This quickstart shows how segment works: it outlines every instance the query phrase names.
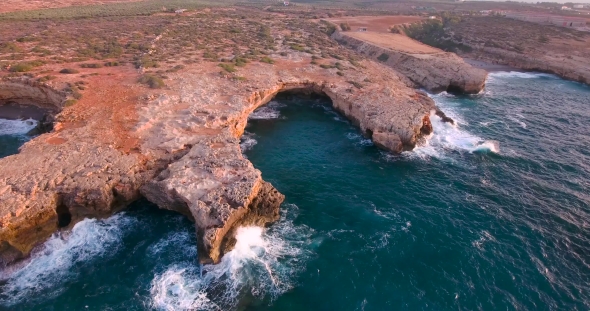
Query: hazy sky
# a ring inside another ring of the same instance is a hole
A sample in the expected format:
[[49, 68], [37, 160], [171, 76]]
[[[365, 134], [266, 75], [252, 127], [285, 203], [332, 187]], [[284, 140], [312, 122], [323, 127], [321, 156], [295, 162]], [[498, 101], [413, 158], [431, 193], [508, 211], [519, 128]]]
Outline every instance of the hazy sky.
[[[547, 2], [566, 3], [577, 3], [590, 4], [590, 0], [545, 0], [516, 0], [514, 1], [525, 2], [533, 3], [540, 2]], [[498, 1], [502, 2], [505, 0], [490, 0], [493, 1]], [[476, 0], [474, 1], [478, 1], [480, 0]], [[486, 0], [482, 0], [480, 1], [484, 1]], [[473, 1], [475, 0], [471, 0]]]

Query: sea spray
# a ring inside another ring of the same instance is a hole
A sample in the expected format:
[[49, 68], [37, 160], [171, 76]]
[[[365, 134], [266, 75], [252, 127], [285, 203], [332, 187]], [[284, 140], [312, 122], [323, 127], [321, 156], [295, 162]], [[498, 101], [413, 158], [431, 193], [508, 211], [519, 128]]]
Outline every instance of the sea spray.
[[258, 108], [253, 112], [249, 115], [248, 119], [253, 120], [259, 120], [276, 119], [280, 118], [280, 113], [279, 109], [285, 106], [277, 101], [270, 101], [269, 103], [263, 106]]
[[257, 140], [253, 137], [255, 137], [255, 135], [246, 131], [242, 136], [240, 142], [240, 147], [242, 151], [242, 153], [248, 151], [254, 147], [257, 143]]
[[64, 285], [78, 277], [78, 270], [80, 266], [91, 265], [104, 258], [115, 256], [122, 246], [122, 240], [124, 233], [132, 227], [136, 220], [121, 213], [104, 220], [86, 219], [76, 224], [70, 232], [57, 232], [39, 248], [35, 250], [27, 261], [0, 272], [0, 278], [5, 282], [0, 288], [0, 305], [13, 305], [25, 300], [46, 299], [57, 296], [65, 289]]
[[21, 120], [14, 120], [0, 119], [0, 135], [25, 135], [36, 127], [39, 122], [33, 119]]
[[235, 308], [244, 298], [251, 297], [271, 301], [294, 286], [294, 276], [301, 268], [310, 251], [305, 249], [312, 231], [304, 226], [293, 226], [292, 219], [298, 208], [289, 203], [290, 210], [284, 210], [280, 221], [268, 229], [257, 227], [239, 227], [236, 234], [236, 244], [233, 250], [224, 255], [219, 264], [199, 266], [189, 262], [172, 265], [163, 272], [156, 275], [152, 281], [150, 291], [152, 298], [151, 307], [160, 310], [184, 310], [188, 309], [207, 310], [225, 310]]

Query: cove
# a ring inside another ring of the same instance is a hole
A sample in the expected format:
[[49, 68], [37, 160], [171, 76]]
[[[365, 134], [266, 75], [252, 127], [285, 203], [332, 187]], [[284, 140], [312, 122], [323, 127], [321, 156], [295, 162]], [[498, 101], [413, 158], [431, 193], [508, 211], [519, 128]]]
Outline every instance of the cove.
[[[360, 135], [356, 128], [330, 108], [330, 100], [310, 99], [294, 96], [279, 97], [271, 108], [276, 111], [251, 120], [244, 144], [252, 147], [245, 153], [267, 180], [286, 196], [286, 203], [296, 205], [300, 214], [294, 224], [309, 227], [313, 232], [313, 255], [296, 281], [299, 285], [267, 307], [252, 307], [251, 310], [386, 310], [525, 309], [548, 308], [581, 310], [588, 306], [589, 292], [583, 281], [589, 274], [586, 254], [590, 247], [590, 237], [584, 225], [590, 210], [584, 188], [589, 176], [588, 153], [583, 146], [589, 137], [574, 133], [575, 139], [564, 136], [570, 124], [578, 124], [582, 133], [590, 133], [590, 127], [580, 124], [585, 116], [590, 92], [587, 87], [542, 74], [493, 73], [486, 94], [457, 97], [445, 93], [433, 97], [440, 107], [460, 123], [456, 128], [432, 118], [435, 132], [428, 144], [396, 157], [380, 151]], [[500, 140], [501, 149], [484, 148], [487, 139]], [[558, 116], [549, 112], [558, 102], [565, 114]]]
[[53, 236], [26, 260], [8, 270], [0, 271], [0, 310], [446, 310], [546, 309], [585, 310], [590, 306], [588, 255], [590, 251], [588, 181], [590, 177], [590, 154], [587, 150], [590, 88], [545, 74], [493, 73], [485, 93], [475, 96], [456, 97], [445, 93], [432, 96], [442, 110], [456, 121], [456, 127], [432, 117], [434, 132], [428, 142], [398, 156], [377, 149], [360, 131], [332, 108], [329, 99], [282, 94], [252, 114], [241, 144], [246, 156], [287, 199], [281, 207], [280, 220], [266, 228], [250, 227], [238, 229], [235, 248], [226, 254], [217, 265], [198, 265], [194, 224], [178, 213], [162, 210], [141, 199], [123, 212], [105, 219], [86, 219]]

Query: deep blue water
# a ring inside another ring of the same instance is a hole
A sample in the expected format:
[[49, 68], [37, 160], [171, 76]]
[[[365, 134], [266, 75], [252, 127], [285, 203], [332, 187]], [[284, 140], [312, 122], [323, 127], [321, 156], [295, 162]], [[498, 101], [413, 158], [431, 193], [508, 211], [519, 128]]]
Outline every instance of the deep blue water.
[[198, 268], [193, 225], [178, 215], [158, 210], [146, 202], [136, 202], [130, 210], [105, 220], [86, 220], [76, 225], [72, 232], [54, 236], [29, 262], [2, 273], [7, 282], [0, 289], [0, 307], [9, 310], [191, 310], [588, 310], [590, 306], [590, 156], [590, 88], [545, 74], [493, 73], [483, 94], [461, 98], [445, 94], [432, 96], [442, 109], [459, 123], [453, 127], [433, 117], [435, 132], [427, 144], [397, 157], [376, 149], [358, 130], [330, 108], [330, 100], [283, 96], [255, 113], [243, 141], [246, 156], [261, 170], [264, 178], [286, 195], [281, 220], [269, 228], [245, 228], [239, 232], [236, 249], [225, 256], [220, 265]]

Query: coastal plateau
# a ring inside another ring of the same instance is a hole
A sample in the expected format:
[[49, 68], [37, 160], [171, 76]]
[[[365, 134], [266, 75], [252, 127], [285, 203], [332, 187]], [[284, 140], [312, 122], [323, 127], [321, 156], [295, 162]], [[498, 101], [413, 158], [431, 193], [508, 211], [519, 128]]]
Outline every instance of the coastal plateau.
[[[276, 220], [283, 197], [242, 154], [239, 144], [250, 114], [278, 94], [285, 91], [328, 96], [336, 110], [345, 116], [379, 147], [395, 153], [411, 149], [433, 130], [429, 117], [437, 110], [433, 101], [424, 93], [413, 88], [416, 84], [435, 90], [453, 89], [472, 93], [481, 90], [485, 77], [469, 74], [473, 69], [442, 58], [436, 62], [412, 62], [413, 74], [402, 68], [403, 60], [394, 66], [398, 71], [372, 60], [340, 61], [327, 66], [318, 66], [309, 51], [299, 51], [299, 46], [285, 44], [261, 61], [231, 61], [239, 67], [229, 66], [227, 60], [190, 63], [166, 72], [166, 87], [152, 90], [137, 83], [137, 79], [146, 70], [145, 61], [136, 68], [121, 66], [116, 68], [84, 69], [61, 76], [49, 84], [54, 85], [66, 81], [70, 86], [68, 92], [53, 91], [45, 84], [36, 84], [26, 77], [4, 79], [0, 84], [0, 103], [34, 104], [43, 106], [55, 120], [52, 130], [36, 137], [22, 146], [18, 154], [0, 159], [0, 265], [6, 265], [25, 257], [39, 244], [56, 231], [69, 228], [86, 217], [106, 217], [121, 210], [142, 196], [162, 208], [180, 212], [195, 222], [200, 261], [215, 264], [234, 243], [232, 233], [237, 226], [248, 224], [265, 225]], [[74, 103], [71, 98], [73, 84], [82, 85], [83, 97]], [[166, 40], [166, 32], [153, 39], [151, 51], [156, 51]], [[336, 46], [334, 55], [348, 55], [349, 51]], [[438, 72], [444, 69], [445, 73], [429, 77], [428, 72]], [[59, 64], [45, 66], [57, 70]], [[282, 35], [274, 34], [275, 43]], [[83, 85], [76, 81], [85, 78]]]

